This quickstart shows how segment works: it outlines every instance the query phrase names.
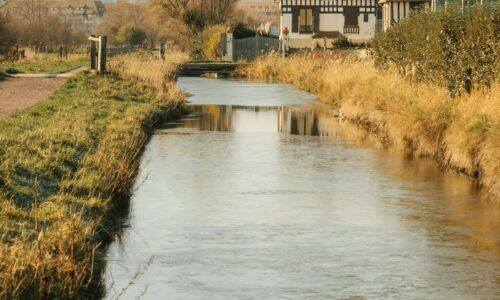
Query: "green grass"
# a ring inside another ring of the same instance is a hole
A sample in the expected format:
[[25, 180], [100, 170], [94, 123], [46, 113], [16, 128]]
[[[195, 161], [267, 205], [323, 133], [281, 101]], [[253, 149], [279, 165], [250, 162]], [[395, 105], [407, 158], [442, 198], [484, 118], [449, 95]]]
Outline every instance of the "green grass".
[[53, 60], [45, 61], [26, 61], [14, 62], [0, 63], [0, 72], [9, 73], [26, 73], [30, 74], [35, 73], [43, 73], [54, 74], [63, 73], [79, 67], [81, 67], [89, 64], [88, 58], [78, 58], [76, 59], [72, 59], [57, 61], [58, 60], [52, 61]]
[[122, 207], [127, 207], [130, 190], [138, 169], [140, 154], [154, 126], [163, 117], [173, 117], [183, 111], [183, 101], [161, 97], [151, 89], [133, 81], [124, 80], [112, 75], [101, 78], [85, 72], [69, 80], [49, 99], [0, 122], [0, 299], [41, 299], [95, 298], [103, 295], [103, 286], [101, 278], [104, 268], [105, 245], [118, 230], [118, 213]]

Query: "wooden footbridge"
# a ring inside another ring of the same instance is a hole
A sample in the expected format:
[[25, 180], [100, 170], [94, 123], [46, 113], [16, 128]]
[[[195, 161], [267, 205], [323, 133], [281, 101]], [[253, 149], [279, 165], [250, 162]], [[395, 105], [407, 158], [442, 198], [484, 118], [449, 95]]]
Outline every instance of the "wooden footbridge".
[[214, 75], [217, 77], [226, 77], [236, 70], [237, 67], [242, 66], [242, 63], [220, 62], [203, 61], [201, 62], [189, 62], [184, 64], [180, 66], [178, 73], [179, 76], [201, 76], [209, 74]]

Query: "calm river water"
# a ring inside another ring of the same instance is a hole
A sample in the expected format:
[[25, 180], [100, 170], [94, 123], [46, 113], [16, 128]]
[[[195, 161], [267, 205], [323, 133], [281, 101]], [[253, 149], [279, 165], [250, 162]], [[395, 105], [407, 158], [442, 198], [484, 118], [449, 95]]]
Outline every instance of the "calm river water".
[[347, 123], [341, 124], [328, 108], [312, 101], [312, 95], [296, 91], [291, 86], [198, 78], [181, 78], [178, 85], [192, 95], [193, 113], [184, 120], [157, 131], [146, 148], [123, 235], [109, 249], [106, 279], [109, 299], [354, 299], [500, 299], [500, 206], [491, 204], [480, 196], [475, 182], [461, 175], [440, 171], [432, 160], [406, 158], [403, 154], [384, 150], [364, 130]]

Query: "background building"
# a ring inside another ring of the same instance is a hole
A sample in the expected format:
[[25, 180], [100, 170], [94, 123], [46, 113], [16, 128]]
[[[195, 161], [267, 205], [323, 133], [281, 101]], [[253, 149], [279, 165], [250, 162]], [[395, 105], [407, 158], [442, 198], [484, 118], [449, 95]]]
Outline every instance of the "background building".
[[259, 0], [241, 0], [236, 3], [236, 8], [242, 11], [247, 18], [249, 17], [253, 19], [264, 23], [269, 22], [278, 24], [279, 20], [280, 13], [279, 8], [279, 1]]
[[378, 0], [280, 0], [280, 9], [281, 13], [280, 26], [282, 29], [287, 27], [289, 31], [290, 43], [290, 47], [295, 48], [310, 48], [317, 44], [322, 47], [326, 38], [328, 47], [332, 46], [331, 42], [335, 39], [344, 36], [354, 42], [366, 42], [373, 38], [377, 29], [378, 20], [382, 18], [378, 7]]
[[74, 28], [84, 29], [89, 35], [98, 26], [105, 12], [105, 7], [102, 1], [78, 0], [48, 1], [14, 0], [7, 0], [2, 10], [8, 15], [22, 19], [28, 19], [35, 14], [38, 19], [48, 15], [54, 15], [71, 22]]

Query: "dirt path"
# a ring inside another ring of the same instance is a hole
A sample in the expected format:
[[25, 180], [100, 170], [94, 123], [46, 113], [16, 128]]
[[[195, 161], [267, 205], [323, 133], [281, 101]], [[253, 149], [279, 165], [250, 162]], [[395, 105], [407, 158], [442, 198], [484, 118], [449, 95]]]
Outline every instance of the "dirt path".
[[19, 111], [29, 107], [37, 103], [46, 99], [64, 83], [66, 79], [52, 78], [7, 78], [6, 80], [0, 81], [0, 119], [3, 119]]
[[79, 68], [69, 72], [57, 75], [37, 74], [20, 74], [14, 77], [8, 77], [4, 80], [0, 81], [0, 120], [4, 119], [13, 114], [46, 99], [62, 85], [66, 79], [85, 69], [86, 68]]

